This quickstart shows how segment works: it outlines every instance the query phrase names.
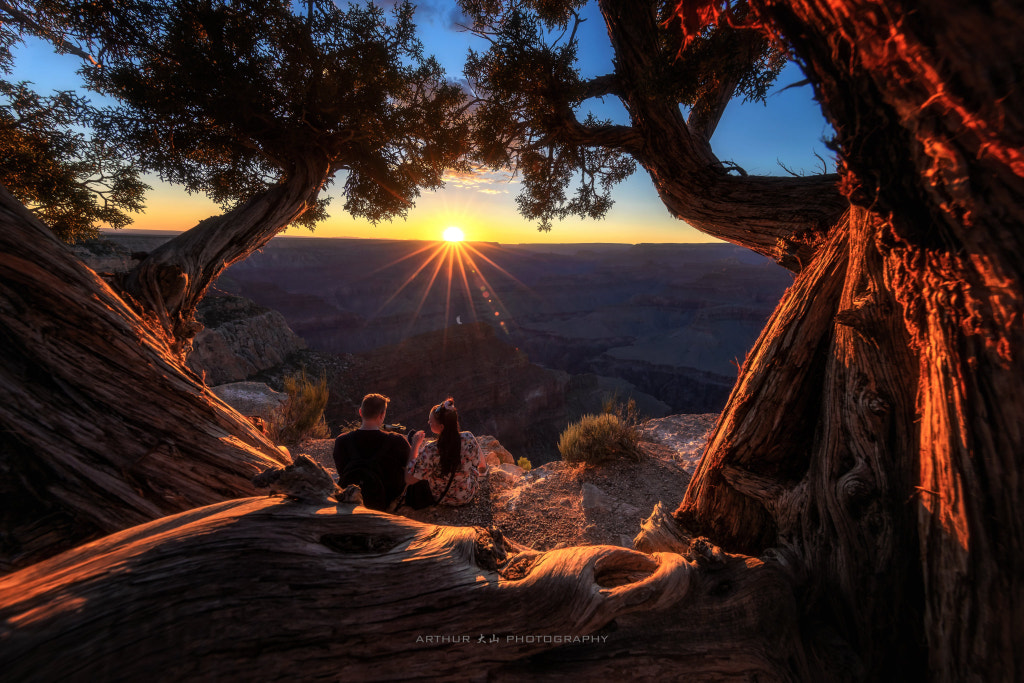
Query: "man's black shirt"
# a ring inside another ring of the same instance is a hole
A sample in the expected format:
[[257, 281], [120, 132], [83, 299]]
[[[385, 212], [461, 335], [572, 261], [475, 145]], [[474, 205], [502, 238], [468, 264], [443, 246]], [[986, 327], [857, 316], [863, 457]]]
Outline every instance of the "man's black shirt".
[[[383, 510], [400, 495], [405, 485], [404, 474], [411, 450], [409, 442], [403, 435], [372, 429], [357, 429], [339, 436], [336, 440], [333, 457], [339, 477], [339, 485], [343, 486], [358, 482], [363, 490], [364, 505], [369, 508]], [[379, 477], [379, 481], [364, 481], [374, 478], [373, 474]]]

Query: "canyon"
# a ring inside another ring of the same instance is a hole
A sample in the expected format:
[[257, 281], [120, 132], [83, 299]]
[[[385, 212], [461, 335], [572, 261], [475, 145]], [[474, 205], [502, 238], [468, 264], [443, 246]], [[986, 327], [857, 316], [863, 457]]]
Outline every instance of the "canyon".
[[[539, 464], [559, 458], [555, 445], [563, 426], [585, 413], [599, 412], [607, 398], [635, 399], [644, 417], [720, 411], [744, 358], [779, 297], [792, 280], [788, 272], [756, 254], [729, 244], [618, 244], [516, 245], [277, 237], [261, 251], [227, 269], [211, 289], [196, 316], [206, 327], [196, 339], [190, 365], [211, 384], [250, 379], [281, 389], [283, 377], [303, 369], [312, 377], [326, 376], [331, 394], [325, 416], [333, 434], [354, 421], [360, 396], [374, 390], [393, 398], [388, 420], [416, 430], [424, 427], [427, 409], [450, 394], [457, 399], [466, 429], [499, 436], [509, 448]], [[124, 270], [134, 253], [148, 251], [169, 236], [122, 230], [91, 247], [94, 269]]]
[[534, 364], [574, 375], [591, 374], [624, 382], [666, 404], [667, 413], [716, 412], [722, 408], [746, 354], [792, 277], [789, 272], [751, 251], [728, 244], [657, 244], [503, 245], [487, 243], [446, 244], [425, 242], [276, 237], [263, 251], [228, 269], [217, 282], [220, 288], [282, 312], [291, 328], [315, 351], [356, 354], [405, 343], [417, 335], [481, 321]]

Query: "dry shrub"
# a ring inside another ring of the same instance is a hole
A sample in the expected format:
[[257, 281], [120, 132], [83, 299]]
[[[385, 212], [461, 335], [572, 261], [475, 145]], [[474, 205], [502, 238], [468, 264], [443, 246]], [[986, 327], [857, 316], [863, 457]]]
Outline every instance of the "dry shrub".
[[294, 445], [306, 438], [330, 438], [330, 431], [323, 417], [329, 394], [326, 376], [322, 376], [318, 382], [309, 381], [304, 368], [297, 374], [283, 378], [284, 388], [287, 398], [272, 414], [268, 423], [268, 436], [276, 443]]
[[516, 465], [525, 471], [530, 471], [532, 468], [532, 464], [527, 457], [524, 456], [519, 458]]
[[620, 459], [640, 460], [641, 452], [638, 447], [639, 433], [635, 426], [630, 424], [613, 411], [599, 415], [585, 415], [577, 422], [570, 424], [561, 434], [557, 446], [565, 462], [573, 464], [584, 463], [593, 465]]

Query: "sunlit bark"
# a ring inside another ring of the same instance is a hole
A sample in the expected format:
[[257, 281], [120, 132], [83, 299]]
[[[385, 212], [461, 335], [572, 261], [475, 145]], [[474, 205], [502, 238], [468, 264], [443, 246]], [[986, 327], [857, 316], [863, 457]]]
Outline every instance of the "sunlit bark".
[[219, 503], [121, 532], [0, 579], [0, 666], [10, 678], [124, 680], [153, 679], [290, 680], [554, 680], [580, 676], [660, 680], [686, 676], [706, 680], [757, 675], [770, 680], [801, 680], [797, 611], [791, 586], [778, 565], [724, 553], [707, 543], [695, 543], [686, 557], [670, 552], [647, 554], [612, 546], [593, 546], [538, 552], [509, 545], [481, 528], [431, 526], [349, 505], [305, 504], [265, 497]]
[[[709, 534], [726, 548], [776, 548], [806, 571], [805, 611], [835, 628], [856, 653], [865, 677], [889, 676], [902, 665], [906, 675], [955, 680], [1014, 680], [1024, 668], [1016, 643], [1024, 636], [1024, 530], [1019, 513], [1024, 487], [1020, 469], [1024, 324], [1024, 214], [1018, 205], [1024, 190], [1022, 91], [1014, 86], [1023, 67], [1016, 46], [1024, 13], [1005, 4], [938, 3], [814, 2], [753, 2], [762, 17], [793, 46], [836, 129], [844, 161], [843, 187], [853, 204], [846, 240], [841, 291], [824, 281], [798, 294], [824, 255], [819, 254], [789, 292], [750, 357], [677, 516], [691, 532]], [[794, 352], [819, 361], [811, 372]], [[822, 286], [841, 295], [821, 297]]]
[[27, 564], [106, 533], [211, 502], [256, 492], [248, 480], [262, 469], [282, 461], [282, 454], [244, 419], [215, 398], [195, 375], [182, 366], [158, 324], [140, 317], [9, 194], [0, 187], [0, 385], [4, 394], [0, 404], [0, 572]]
[[830, 228], [839, 220], [847, 205], [837, 188], [837, 175], [799, 177], [741, 176], [732, 174], [712, 152], [705, 135], [714, 129], [709, 122], [721, 113], [722, 102], [707, 102], [707, 117], [695, 117], [696, 131], [690, 129], [677, 104], [664, 98], [650, 97], [642, 86], [654, 72], [658, 55], [655, 3], [642, 8], [627, 0], [601, 0], [600, 5], [616, 55], [617, 81], [624, 92], [620, 96], [629, 113], [633, 134], [642, 140], [639, 150], [631, 153], [649, 175], [664, 204], [672, 214], [708, 234], [750, 248], [797, 272], [806, 267]]
[[194, 319], [195, 308], [209, 286], [224, 269], [261, 248], [312, 205], [331, 172], [329, 160], [312, 155], [298, 160], [290, 174], [265, 192], [223, 215], [211, 218], [165, 243], [149, 254], [126, 278], [123, 289], [147, 312], [153, 314], [166, 331], [176, 352], [183, 356], [191, 349], [191, 340], [202, 327]]

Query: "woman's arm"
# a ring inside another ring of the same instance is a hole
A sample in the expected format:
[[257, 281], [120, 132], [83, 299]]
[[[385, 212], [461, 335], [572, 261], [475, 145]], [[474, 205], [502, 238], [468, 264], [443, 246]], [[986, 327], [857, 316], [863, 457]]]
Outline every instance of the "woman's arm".
[[421, 446], [425, 437], [425, 433], [421, 430], [413, 433], [411, 447], [411, 456], [404, 475], [406, 484], [411, 486], [422, 479], [413, 476], [411, 473], [415, 467]]
[[419, 453], [419, 450], [425, 438], [425, 433], [421, 430], [415, 431], [412, 436], [411, 447], [411, 454], [410, 461], [415, 460]]

